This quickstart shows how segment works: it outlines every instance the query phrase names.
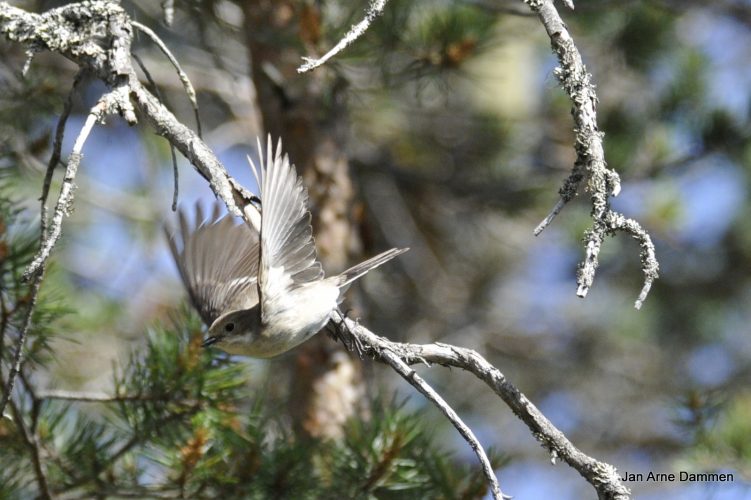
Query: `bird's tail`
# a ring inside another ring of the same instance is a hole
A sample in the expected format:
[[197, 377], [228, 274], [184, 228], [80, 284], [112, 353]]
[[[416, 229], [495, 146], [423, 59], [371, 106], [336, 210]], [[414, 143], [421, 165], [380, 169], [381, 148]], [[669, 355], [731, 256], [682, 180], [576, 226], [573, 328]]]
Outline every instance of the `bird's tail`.
[[348, 269], [332, 279], [339, 288], [345, 287], [371, 270], [381, 265], [399, 255], [410, 249], [408, 248], [393, 248], [358, 264]]

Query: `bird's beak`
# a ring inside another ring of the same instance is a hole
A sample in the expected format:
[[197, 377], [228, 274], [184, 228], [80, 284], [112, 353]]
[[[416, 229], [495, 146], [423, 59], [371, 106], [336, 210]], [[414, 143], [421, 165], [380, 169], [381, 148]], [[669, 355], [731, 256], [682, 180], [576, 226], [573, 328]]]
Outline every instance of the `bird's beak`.
[[206, 348], [216, 343], [220, 340], [217, 336], [212, 336], [205, 339], [206, 340], [202, 343], [202, 347]]

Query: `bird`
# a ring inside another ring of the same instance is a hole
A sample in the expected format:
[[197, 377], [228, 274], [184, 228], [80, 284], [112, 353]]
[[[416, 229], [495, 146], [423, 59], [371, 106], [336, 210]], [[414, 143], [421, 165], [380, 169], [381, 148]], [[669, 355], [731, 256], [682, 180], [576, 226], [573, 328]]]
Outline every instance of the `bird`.
[[208, 328], [208, 335], [202, 346], [214, 346], [230, 354], [262, 358], [272, 358], [286, 352], [312, 337], [326, 325], [332, 312], [340, 305], [342, 290], [371, 270], [405, 252], [409, 248], [392, 248], [356, 265], [337, 275], [327, 278], [318, 259], [312, 230], [307, 191], [294, 166], [282, 151], [281, 139], [274, 150], [269, 135], [265, 157], [259, 140], [260, 169], [248, 158], [260, 192], [260, 219], [251, 217], [248, 224], [237, 224], [231, 215], [219, 217], [219, 205], [215, 204], [211, 214], [207, 218], [198, 204], [192, 226], [183, 210], [178, 210], [179, 228], [175, 231], [166, 230], [170, 249], [191, 302]]

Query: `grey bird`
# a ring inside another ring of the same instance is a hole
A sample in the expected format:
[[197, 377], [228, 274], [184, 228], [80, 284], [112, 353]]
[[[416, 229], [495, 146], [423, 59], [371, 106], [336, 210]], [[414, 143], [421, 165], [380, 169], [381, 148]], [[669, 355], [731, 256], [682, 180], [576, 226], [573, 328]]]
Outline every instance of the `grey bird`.
[[325, 278], [321, 264], [317, 259], [311, 224], [311, 216], [307, 206], [308, 195], [301, 179], [286, 155], [282, 155], [281, 140], [274, 151], [269, 136], [265, 162], [259, 142], [260, 163], [262, 167], [260, 176], [254, 163], [249, 159], [260, 190], [261, 207], [260, 221], [251, 219], [251, 225], [236, 224], [230, 215], [220, 218], [218, 204], [207, 220], [198, 206], [192, 228], [182, 210], [179, 214], [179, 234], [167, 234], [171, 251], [193, 305], [210, 328], [203, 346], [214, 345], [228, 353], [263, 358], [269, 358], [284, 353], [315, 335], [327, 322], [331, 313], [339, 305], [341, 289], [375, 268], [407, 250], [393, 248], [359, 264], [334, 277]]

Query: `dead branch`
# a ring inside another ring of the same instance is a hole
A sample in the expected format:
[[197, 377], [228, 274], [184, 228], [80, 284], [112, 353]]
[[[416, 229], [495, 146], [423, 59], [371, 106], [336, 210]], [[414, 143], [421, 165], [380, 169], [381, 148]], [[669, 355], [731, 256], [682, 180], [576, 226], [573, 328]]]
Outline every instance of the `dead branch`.
[[554, 71], [564, 90], [571, 100], [574, 122], [576, 159], [572, 171], [559, 191], [561, 198], [553, 210], [535, 229], [535, 235], [540, 234], [567, 203], [575, 197], [582, 181], [587, 180], [586, 187], [591, 196], [593, 225], [584, 235], [585, 256], [577, 272], [578, 296], [585, 297], [592, 285], [599, 262], [598, 255], [605, 236], [621, 231], [631, 235], [640, 243], [642, 269], [645, 279], [643, 287], [635, 304], [636, 309], [640, 308], [658, 274], [659, 265], [656, 259], [654, 246], [649, 235], [637, 222], [610, 209], [610, 196], [617, 196], [620, 190], [620, 179], [615, 171], [608, 168], [605, 161], [602, 141], [603, 133], [599, 131], [596, 112], [597, 96], [589, 74], [584, 64], [580, 53], [554, 5], [552, 0], [523, 0], [540, 19], [551, 41], [552, 49], [558, 58], [560, 66]]
[[535, 437], [548, 451], [553, 459], [559, 457], [582, 475], [597, 490], [599, 499], [625, 500], [629, 498], [630, 492], [621, 482], [615, 467], [588, 456], [573, 445], [537, 408], [533, 403], [496, 368], [475, 351], [447, 344], [437, 343], [423, 345], [392, 342], [372, 332], [358, 322], [347, 318], [342, 320], [339, 312], [334, 312], [330, 324], [334, 327], [337, 335], [348, 348], [357, 347], [362, 353], [380, 361], [389, 362], [390, 356], [396, 356], [407, 364], [438, 364], [444, 366], [461, 368], [471, 373], [481, 380], [497, 394], [527, 426]]

